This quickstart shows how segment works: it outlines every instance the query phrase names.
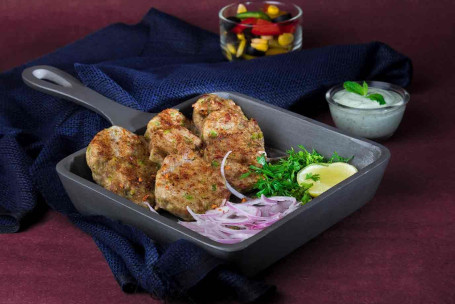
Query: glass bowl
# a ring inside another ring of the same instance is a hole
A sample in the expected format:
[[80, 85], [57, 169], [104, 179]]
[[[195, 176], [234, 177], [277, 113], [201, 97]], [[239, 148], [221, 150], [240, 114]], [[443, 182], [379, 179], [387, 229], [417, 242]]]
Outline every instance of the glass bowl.
[[369, 88], [377, 88], [397, 93], [402, 99], [398, 104], [394, 105], [386, 106], [379, 108], [356, 108], [347, 106], [336, 102], [333, 97], [336, 93], [344, 89], [343, 84], [337, 85], [328, 90], [326, 94], [326, 99], [329, 105], [331, 115], [336, 127], [354, 135], [380, 141], [385, 140], [392, 136], [398, 127], [402, 119], [406, 106], [409, 101], [410, 97], [409, 93], [404, 89], [396, 85], [384, 82], [374, 81], [367, 81]]
[[302, 41], [302, 31], [301, 27], [302, 15], [302, 9], [296, 5], [274, 1], [259, 1], [257, 2], [243, 2], [230, 4], [224, 7], [219, 11], [220, 31], [220, 42], [223, 53], [228, 60], [240, 60], [251, 59], [264, 56], [281, 54], [301, 49]]

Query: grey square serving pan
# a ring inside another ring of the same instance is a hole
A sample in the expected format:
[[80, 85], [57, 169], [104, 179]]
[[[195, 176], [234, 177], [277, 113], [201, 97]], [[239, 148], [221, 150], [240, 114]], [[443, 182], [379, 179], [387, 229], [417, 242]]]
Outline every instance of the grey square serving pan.
[[[90, 170], [85, 161], [85, 149], [76, 152], [61, 160], [57, 166], [58, 175], [71, 200], [80, 213], [90, 215], [102, 215], [138, 227], [158, 242], [170, 242], [180, 239], [186, 239], [201, 247], [213, 255], [225, 261], [244, 274], [253, 275], [274, 263], [361, 207], [373, 198], [382, 178], [390, 157], [388, 149], [376, 143], [350, 136], [334, 128], [291, 112], [238, 93], [230, 92], [214, 92], [219, 96], [232, 99], [240, 106], [248, 117], [254, 117], [258, 122], [263, 132], [268, 151], [284, 151], [299, 145], [314, 149], [328, 157], [335, 151], [344, 156], [354, 156], [352, 163], [359, 169], [358, 173], [337, 185], [266, 229], [246, 240], [236, 244], [221, 244], [211, 240], [178, 224], [176, 218], [168, 214], [155, 214], [105, 189], [93, 182]], [[62, 71], [49, 66], [37, 66], [24, 70], [23, 77], [25, 83], [35, 89], [78, 103], [99, 113], [113, 124], [121, 126], [142, 135], [148, 122], [156, 114], [140, 112], [123, 106], [85, 87], [76, 79]], [[174, 106], [187, 116], [191, 118], [192, 104], [200, 97], [196, 97]]]

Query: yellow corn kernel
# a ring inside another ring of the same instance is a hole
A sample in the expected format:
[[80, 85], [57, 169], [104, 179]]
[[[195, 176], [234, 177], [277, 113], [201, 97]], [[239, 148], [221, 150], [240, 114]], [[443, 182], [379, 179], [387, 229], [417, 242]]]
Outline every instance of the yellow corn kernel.
[[226, 44], [226, 45], [228, 52], [230, 52], [232, 54], [236, 54], [236, 49], [234, 45], [230, 43]]
[[251, 47], [255, 48], [255, 49], [260, 51], [265, 52], [268, 50], [268, 44], [257, 44], [251, 43]]
[[245, 37], [243, 33], [239, 33], [238, 35], [237, 33], [237, 38], [240, 40], [245, 40]]
[[268, 41], [264, 39], [258, 38], [253, 38], [252, 40], [251, 38], [251, 43], [254, 44], [268, 44]]
[[244, 4], [239, 4], [237, 8], [237, 14], [243, 13], [248, 11], [247, 10]]
[[274, 5], [269, 5], [267, 9], [267, 14], [270, 15], [274, 16], [278, 15], [280, 11], [278, 7]]
[[281, 34], [278, 38], [278, 43], [282, 46], [286, 46], [290, 45], [293, 41], [294, 39], [294, 35], [290, 33], [283, 33], [285, 34]]
[[227, 46], [225, 46], [221, 49], [223, 49], [223, 53], [228, 60], [231, 61], [232, 61], [232, 55], [228, 49]]
[[269, 35], [265, 36], [267, 35], [263, 35], [262, 34], [261, 39], [268, 40], [274, 39], [273, 38], [273, 36]]
[[243, 54], [246, 44], [246, 40], [241, 40], [241, 41], [237, 50], [236, 57], [238, 58]]
[[268, 40], [269, 47], [274, 48], [286, 48], [288, 47], [282, 46], [280, 45], [276, 39], [270, 39], [272, 40]]
[[266, 51], [266, 55], [274, 55], [286, 53], [289, 52], [286, 49], [282, 48], [269, 48], [267, 52]]

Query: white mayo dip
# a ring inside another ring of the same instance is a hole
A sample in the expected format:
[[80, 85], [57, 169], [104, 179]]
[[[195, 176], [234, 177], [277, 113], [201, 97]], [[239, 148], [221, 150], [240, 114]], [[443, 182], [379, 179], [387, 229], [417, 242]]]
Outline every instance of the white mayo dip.
[[341, 90], [334, 94], [332, 98], [336, 103], [344, 105], [350, 107], [362, 109], [367, 109], [382, 108], [387, 106], [400, 105], [403, 103], [403, 98], [399, 94], [395, 92], [377, 88], [368, 88], [368, 94], [380, 94], [383, 96], [386, 103], [385, 105], [381, 105], [376, 101], [355, 93], [352, 93], [345, 90]]

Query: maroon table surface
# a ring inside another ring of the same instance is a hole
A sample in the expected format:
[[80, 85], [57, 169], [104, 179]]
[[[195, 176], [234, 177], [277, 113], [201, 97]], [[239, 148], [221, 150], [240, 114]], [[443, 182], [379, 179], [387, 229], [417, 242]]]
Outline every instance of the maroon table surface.
[[[278, 285], [278, 295], [267, 302], [274, 303], [455, 303], [455, 167], [453, 163], [455, 152], [454, 104], [455, 92], [455, 4], [452, 0], [436, 1], [404, 0], [363, 1], [357, 0], [294, 1], [304, 9], [304, 49], [332, 44], [368, 42], [374, 40], [383, 41], [412, 58], [416, 75], [410, 90], [411, 99], [401, 126], [393, 138], [383, 144], [391, 150], [392, 157], [376, 197], [364, 207], [271, 267], [260, 276], [268, 282]], [[146, 294], [128, 295], [121, 292], [101, 254], [90, 237], [77, 229], [62, 215], [49, 211], [36, 218], [37, 223], [16, 234], [0, 236], [0, 303], [153, 303], [158, 302]], [[117, 22], [136, 23], [152, 6], [206, 29], [217, 31], [217, 12], [227, 1], [176, 1], [79, 0], [73, 1], [49, 1], [4, 0], [0, 2], [0, 70], [5, 70], [51, 51], [111, 23]], [[332, 124], [327, 112], [313, 114], [313, 118]]]

